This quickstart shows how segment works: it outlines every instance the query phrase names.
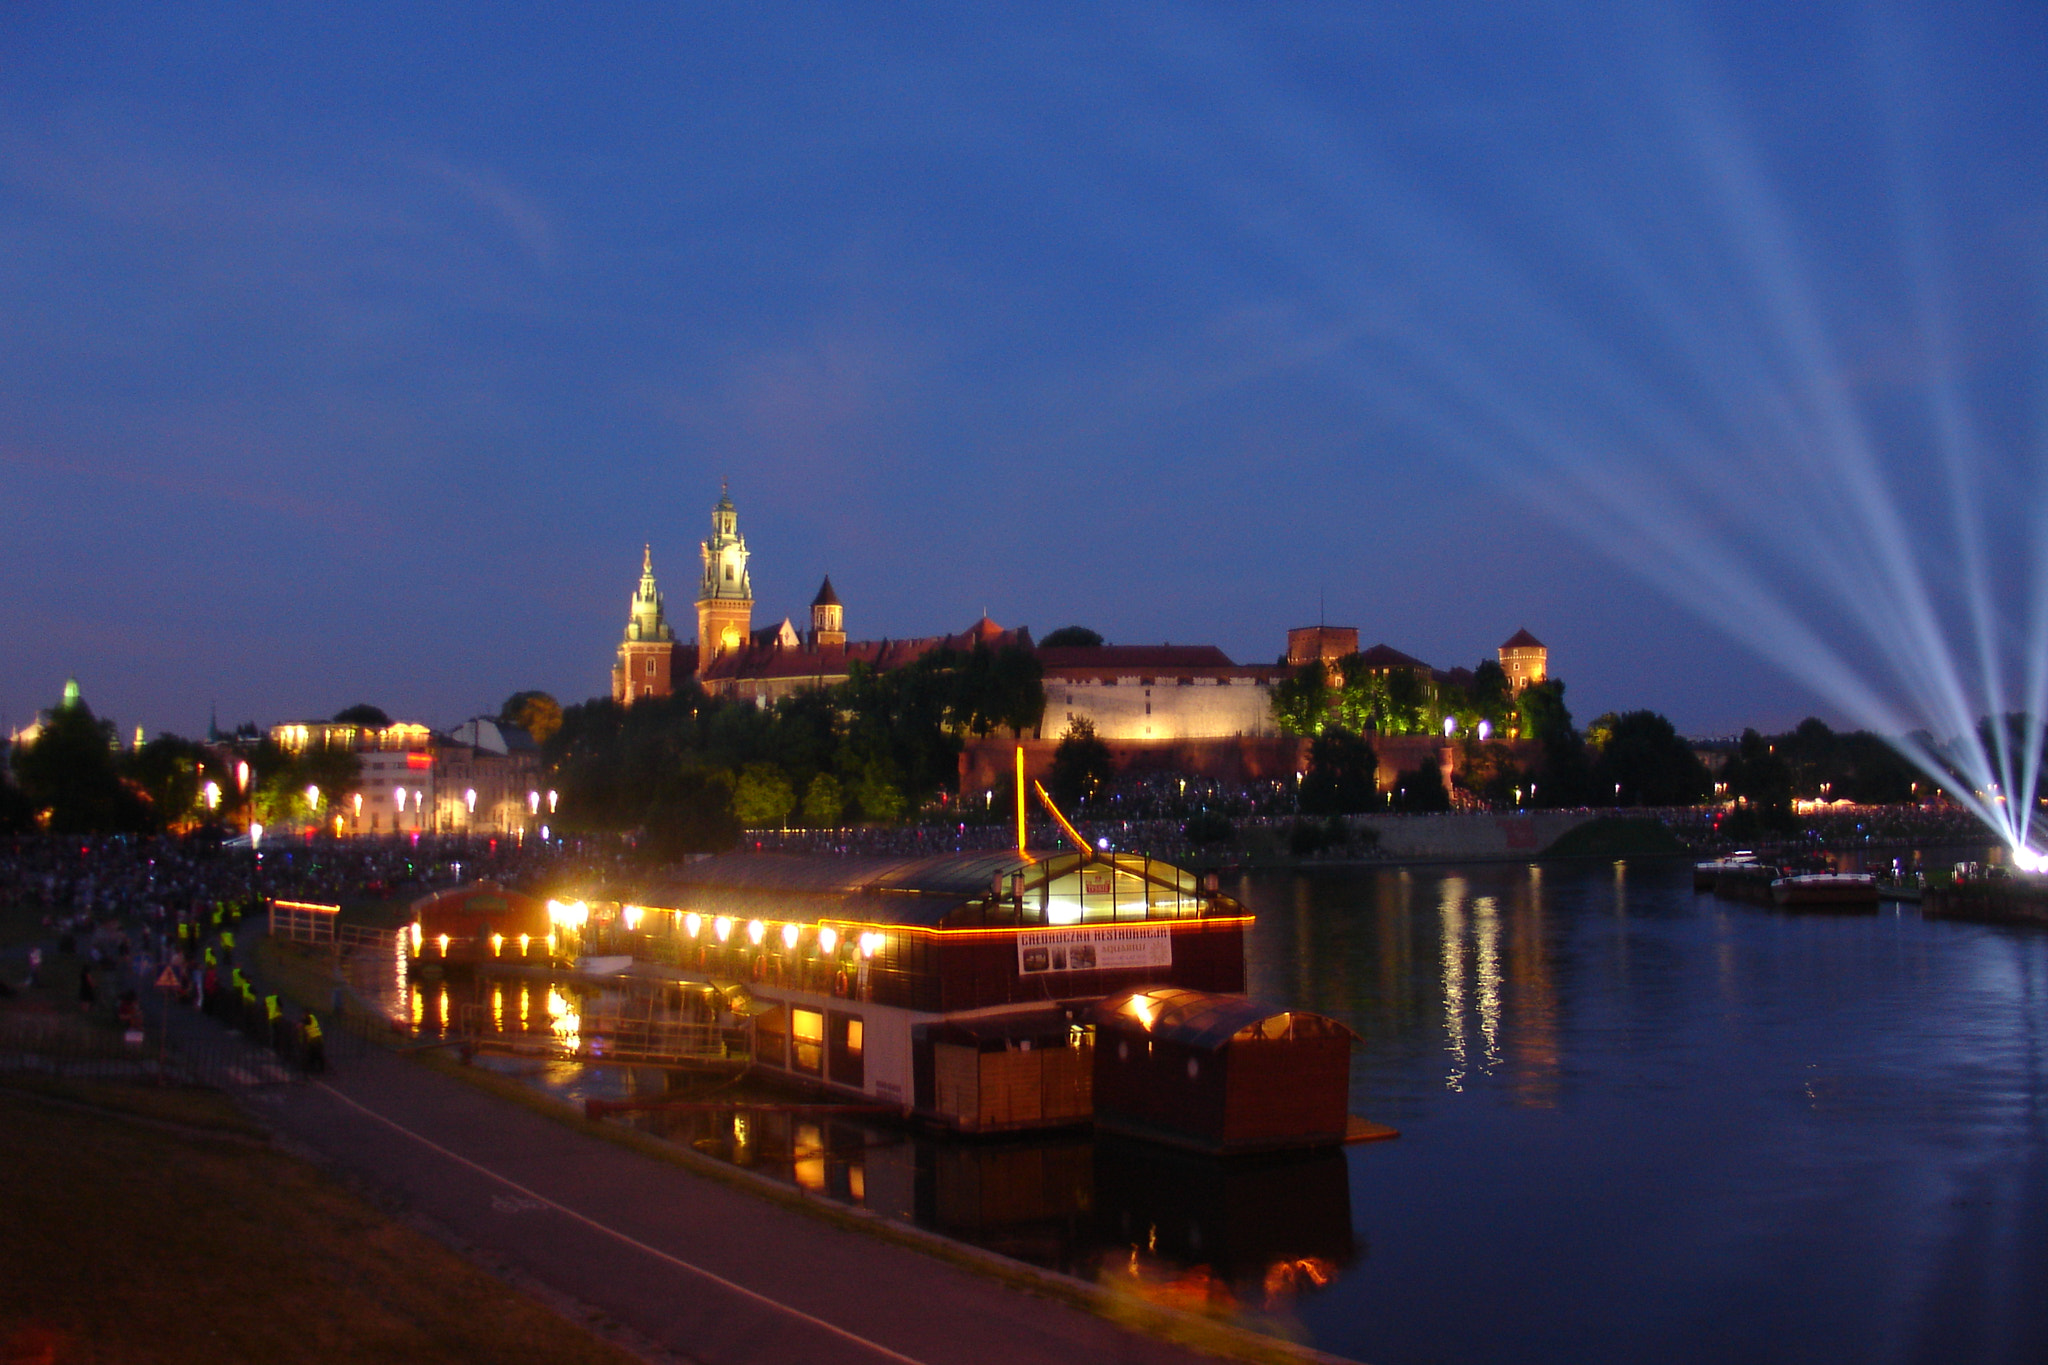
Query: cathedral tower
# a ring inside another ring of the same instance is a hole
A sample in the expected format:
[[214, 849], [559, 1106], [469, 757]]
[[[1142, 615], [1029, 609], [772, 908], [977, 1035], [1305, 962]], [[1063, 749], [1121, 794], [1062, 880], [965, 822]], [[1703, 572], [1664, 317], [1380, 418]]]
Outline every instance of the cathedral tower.
[[629, 608], [629, 617], [613, 671], [613, 700], [625, 705], [646, 697], [665, 697], [673, 694], [674, 632], [665, 620], [662, 597], [651, 569], [651, 546], [643, 549], [643, 571]]
[[812, 624], [811, 643], [815, 646], [844, 646], [846, 637], [844, 626], [843, 607], [827, 576], [812, 604], [811, 611]]
[[722, 497], [712, 512], [713, 535], [701, 544], [704, 574], [697, 603], [699, 668], [720, 656], [743, 647], [750, 639], [753, 600], [747, 564], [748, 549], [736, 529], [736, 512], [727, 490], [722, 486]]

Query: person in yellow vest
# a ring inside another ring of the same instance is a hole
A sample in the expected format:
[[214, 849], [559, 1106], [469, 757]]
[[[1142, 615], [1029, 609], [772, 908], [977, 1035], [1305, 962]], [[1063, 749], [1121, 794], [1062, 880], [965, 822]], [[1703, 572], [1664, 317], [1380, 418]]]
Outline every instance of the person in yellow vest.
[[265, 1034], [266, 1039], [274, 1048], [278, 1048], [282, 1041], [282, 1012], [278, 995], [272, 993], [263, 998]]
[[260, 1003], [254, 992], [253, 987], [244, 980], [239, 986], [238, 999], [241, 1012], [241, 1024], [245, 1031], [253, 1031], [261, 1017]]
[[217, 967], [219, 964], [214, 948], [209, 947], [204, 950], [203, 961], [204, 965], [208, 967]]
[[325, 1066], [323, 1033], [316, 1016], [309, 1011], [304, 1017], [302, 1026], [303, 1066], [307, 1072], [325, 1072]]
[[222, 948], [231, 953], [235, 948], [235, 936], [232, 930], [223, 929], [221, 933], [220, 938]]

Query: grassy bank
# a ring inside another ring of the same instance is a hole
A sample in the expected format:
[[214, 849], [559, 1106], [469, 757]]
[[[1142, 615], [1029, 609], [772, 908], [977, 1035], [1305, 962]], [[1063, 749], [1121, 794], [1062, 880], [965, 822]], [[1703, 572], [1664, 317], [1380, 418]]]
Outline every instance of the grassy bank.
[[115, 1087], [71, 1086], [58, 1104], [0, 1086], [0, 1207], [12, 1232], [0, 1240], [0, 1358], [62, 1362], [145, 1361], [215, 1365], [222, 1360], [331, 1361], [540, 1361], [619, 1365], [630, 1358], [343, 1190], [310, 1166], [275, 1151], [189, 1131], [215, 1124], [231, 1129], [242, 1122], [221, 1096], [187, 1094], [172, 1113], [142, 1102], [147, 1119], [175, 1121], [180, 1129], [123, 1117], [142, 1097]]

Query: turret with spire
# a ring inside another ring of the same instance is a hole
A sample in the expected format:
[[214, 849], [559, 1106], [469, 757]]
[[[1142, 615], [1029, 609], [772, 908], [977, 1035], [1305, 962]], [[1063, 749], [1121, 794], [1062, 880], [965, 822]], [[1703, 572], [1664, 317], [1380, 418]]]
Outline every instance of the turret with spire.
[[846, 639], [842, 604], [827, 575], [811, 606], [812, 627], [811, 642], [814, 646], [843, 646]]
[[643, 545], [643, 568], [639, 583], [629, 605], [629, 615], [613, 672], [613, 698], [624, 706], [648, 697], [665, 697], [672, 694], [675, 646], [674, 632], [665, 619], [662, 595], [657, 585], [651, 563], [651, 544]]

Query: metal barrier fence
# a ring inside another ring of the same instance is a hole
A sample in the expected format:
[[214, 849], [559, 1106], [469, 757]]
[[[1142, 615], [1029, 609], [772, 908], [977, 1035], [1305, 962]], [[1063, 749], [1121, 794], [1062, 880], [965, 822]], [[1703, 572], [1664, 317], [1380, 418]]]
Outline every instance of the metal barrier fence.
[[128, 1034], [75, 1018], [18, 1015], [0, 1016], [0, 1072], [61, 1080], [140, 1083], [225, 1089], [244, 1088], [285, 1083], [300, 1075], [301, 1056], [282, 1054], [201, 1018], [182, 1019], [166, 1033], [164, 1018], [159, 1014], [147, 1019], [139, 1041], [129, 1041]]
[[269, 910], [269, 933], [274, 940], [315, 945], [333, 944], [336, 940], [336, 930], [340, 906], [278, 900], [271, 902]]

